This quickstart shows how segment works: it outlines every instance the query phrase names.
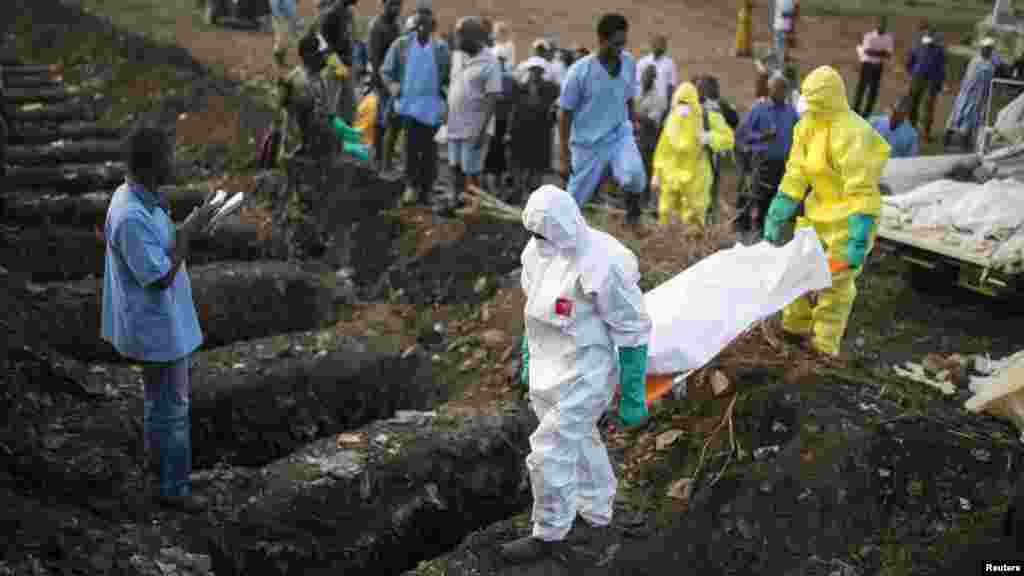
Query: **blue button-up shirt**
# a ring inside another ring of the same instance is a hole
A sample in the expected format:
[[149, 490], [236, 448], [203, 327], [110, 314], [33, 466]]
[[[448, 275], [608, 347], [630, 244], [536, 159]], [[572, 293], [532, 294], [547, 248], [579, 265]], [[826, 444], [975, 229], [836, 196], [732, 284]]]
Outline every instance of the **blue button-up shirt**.
[[[400, 84], [400, 95], [396, 104], [396, 110], [399, 115], [412, 118], [421, 123], [431, 126], [439, 126], [446, 106], [441, 94], [439, 65], [435, 57], [434, 39], [422, 45], [413, 33], [408, 40], [406, 57], [402, 66]], [[388, 51], [382, 69], [383, 75], [389, 78], [399, 66], [397, 60], [403, 56], [399, 55], [401, 43], [396, 40]]]
[[909, 122], [905, 121], [894, 129], [891, 128], [890, 116], [886, 115], [875, 115], [870, 120], [871, 125], [889, 144], [891, 148], [890, 157], [894, 158], [903, 157], [913, 157], [919, 155], [919, 137], [917, 131]]
[[[796, 109], [789, 103], [778, 104], [771, 100], [756, 103], [750, 111], [737, 131], [742, 142], [747, 145], [752, 152], [764, 153], [766, 158], [770, 160], [783, 161], [787, 159], [792, 142], [793, 130], [799, 119]], [[765, 141], [759, 140], [762, 133], [773, 128], [777, 131], [773, 139]]]
[[627, 104], [637, 92], [635, 62], [630, 54], [623, 52], [621, 56], [621, 67], [617, 76], [612, 77], [594, 54], [585, 57], [573, 64], [568, 70], [558, 103], [559, 108], [573, 113], [571, 131], [570, 144], [576, 146], [593, 146], [616, 140], [620, 135], [632, 133], [632, 126], [628, 114]]
[[189, 276], [183, 263], [171, 286], [164, 290], [152, 285], [168, 273], [172, 265], [170, 256], [174, 239], [174, 226], [167, 213], [166, 204], [162, 198], [138, 184], [127, 182], [115, 191], [110, 202], [105, 227], [106, 246], [101, 337], [112, 344], [119, 353], [134, 360], [153, 362], [173, 362], [194, 352], [201, 344], [203, 339], [192, 298]]
[[945, 81], [945, 50], [941, 45], [932, 44], [922, 44], [911, 52], [907, 60], [906, 67], [909, 76], [922, 76], [928, 80], [933, 90], [938, 90]]

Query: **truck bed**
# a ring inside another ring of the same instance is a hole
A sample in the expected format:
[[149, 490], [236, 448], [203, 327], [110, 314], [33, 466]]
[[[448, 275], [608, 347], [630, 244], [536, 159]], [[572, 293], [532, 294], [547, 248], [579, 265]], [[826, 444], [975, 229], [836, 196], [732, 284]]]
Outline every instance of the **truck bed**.
[[930, 252], [956, 260], [986, 268], [992, 264], [991, 257], [996, 244], [991, 242], [987, 250], [981, 251], [954, 245], [942, 240], [947, 232], [936, 231], [935, 233], [892, 228], [880, 225], [878, 232], [878, 237], [883, 240], [898, 244], [902, 244]]

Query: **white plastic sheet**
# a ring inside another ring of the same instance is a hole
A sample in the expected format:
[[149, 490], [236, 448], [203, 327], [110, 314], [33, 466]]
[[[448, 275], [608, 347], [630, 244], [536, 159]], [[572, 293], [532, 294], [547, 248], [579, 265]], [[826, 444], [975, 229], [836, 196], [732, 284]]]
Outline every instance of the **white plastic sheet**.
[[957, 154], [955, 155], [923, 156], [908, 158], [892, 158], [887, 163], [879, 183], [886, 185], [892, 195], [898, 195], [903, 194], [920, 186], [939, 179], [947, 178], [959, 169], [972, 170], [982, 163], [976, 154]]
[[653, 322], [653, 328], [648, 347], [648, 372], [652, 374], [672, 374], [701, 368], [737, 337], [756, 322], [777, 312], [800, 296], [812, 291], [831, 287], [831, 279], [826, 256], [813, 228], [800, 228], [786, 246], [776, 247], [764, 241], [751, 247], [741, 245], [713, 254], [646, 294], [645, 303]]
[[976, 237], [983, 237], [1006, 230], [1014, 230], [1024, 222], [1024, 185], [1014, 180], [992, 180], [951, 202], [943, 202], [932, 208], [920, 210], [914, 216], [914, 226], [951, 226], [972, 232]]

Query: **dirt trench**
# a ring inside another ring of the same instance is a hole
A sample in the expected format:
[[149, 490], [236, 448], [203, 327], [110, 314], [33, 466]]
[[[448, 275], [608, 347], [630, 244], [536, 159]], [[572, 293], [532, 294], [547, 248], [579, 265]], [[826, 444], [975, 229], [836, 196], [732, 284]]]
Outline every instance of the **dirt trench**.
[[[332, 320], [350, 313], [334, 269], [319, 262], [270, 262], [243, 230], [234, 246], [213, 245], [199, 251], [190, 272], [209, 345], [194, 358], [192, 412], [196, 490], [215, 502], [205, 519], [190, 518], [152, 506], [153, 477], [148, 472], [141, 443], [141, 374], [135, 365], [121, 363], [110, 348], [83, 346], [84, 337], [95, 343], [104, 249], [96, 230], [118, 173], [89, 168], [64, 170], [65, 163], [105, 156], [116, 141], [115, 133], [64, 111], [48, 113], [43, 110], [20, 116], [16, 177], [4, 197], [4, 242], [0, 250], [10, 302], [18, 303], [18, 321], [11, 322], [4, 401], [13, 417], [0, 433], [1, 502], [10, 503], [13, 544], [0, 558], [0, 569], [58, 571], [83, 567], [91, 573], [150, 574], [172, 566], [176, 574], [230, 573], [239, 558], [262, 562], [252, 522], [258, 508], [276, 505], [245, 485], [258, 486], [265, 470], [284, 470], [271, 487], [279, 496], [308, 490], [308, 470], [288, 464], [318, 445], [334, 445], [337, 434], [392, 435], [397, 441], [371, 447], [375, 497], [361, 501], [359, 517], [334, 519], [350, 528], [350, 540], [328, 555], [300, 553], [292, 563], [295, 574], [324, 565], [368, 569], [391, 557], [390, 572], [395, 574], [454, 546], [464, 533], [502, 519], [526, 506], [522, 462], [528, 415], [467, 423], [453, 417], [408, 411], [429, 411], [447, 398], [448, 391], [433, 379], [430, 357], [421, 350], [403, 350], [385, 338], [336, 332]], [[514, 240], [505, 242], [513, 227], [480, 221], [472, 231], [491, 231], [492, 238], [465, 242], [441, 262], [447, 275], [478, 270], [437, 302], [481, 301], [515, 261], [493, 263], [488, 255], [517, 250]], [[361, 219], [354, 231], [353, 267], [357, 286], [367, 294], [409, 245], [399, 218], [385, 212]], [[339, 486], [296, 505], [294, 519], [300, 524], [323, 505], [339, 509], [362, 489]], [[397, 275], [388, 282], [412, 304], [429, 281]], [[75, 142], [87, 136], [111, 136], [103, 146], [63, 149], [52, 142]], [[170, 194], [173, 213], [184, 211], [195, 202], [191, 193]], [[407, 258], [414, 268], [438, 264], [437, 250]], [[297, 547], [318, 531], [293, 535]], [[205, 534], [235, 534], [235, 540], [199, 537]], [[492, 278], [486, 289], [474, 289], [480, 276]], [[409, 473], [419, 478], [417, 490], [407, 487]], [[141, 52], [155, 58], [161, 53], [147, 48]], [[40, 75], [35, 82], [61, 84]], [[444, 538], [424, 542], [441, 531]]]

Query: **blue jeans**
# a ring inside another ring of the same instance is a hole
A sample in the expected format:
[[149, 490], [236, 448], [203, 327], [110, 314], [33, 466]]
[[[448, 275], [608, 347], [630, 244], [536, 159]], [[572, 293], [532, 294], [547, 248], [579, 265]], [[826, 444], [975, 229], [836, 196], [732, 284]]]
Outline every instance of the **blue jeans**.
[[191, 489], [189, 478], [192, 463], [191, 450], [190, 401], [190, 358], [186, 357], [172, 363], [143, 365], [144, 387], [144, 442], [149, 458], [156, 463], [159, 471], [159, 492], [162, 497], [189, 496]]
[[774, 30], [774, 45], [775, 51], [781, 63], [785, 54], [786, 40], [786, 32], [782, 30]]
[[467, 140], [448, 140], [448, 152], [449, 164], [454, 167], [458, 167], [463, 173], [469, 176], [477, 176], [483, 172], [485, 146], [477, 146], [475, 141], [466, 139]]

